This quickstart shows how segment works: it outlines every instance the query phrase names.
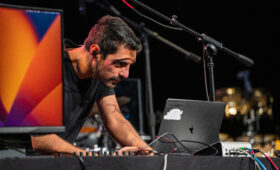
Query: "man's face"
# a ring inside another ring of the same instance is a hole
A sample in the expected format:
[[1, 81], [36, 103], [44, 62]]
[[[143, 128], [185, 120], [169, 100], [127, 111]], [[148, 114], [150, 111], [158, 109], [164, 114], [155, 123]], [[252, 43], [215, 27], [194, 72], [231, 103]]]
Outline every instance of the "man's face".
[[130, 66], [136, 62], [136, 50], [131, 50], [122, 46], [120, 46], [116, 52], [116, 53], [112, 54], [108, 54], [106, 58], [102, 59], [96, 60], [96, 65], [94, 73], [97, 78], [106, 86], [110, 88], [114, 88], [122, 79], [124, 79], [128, 78], [129, 74], [129, 70]]

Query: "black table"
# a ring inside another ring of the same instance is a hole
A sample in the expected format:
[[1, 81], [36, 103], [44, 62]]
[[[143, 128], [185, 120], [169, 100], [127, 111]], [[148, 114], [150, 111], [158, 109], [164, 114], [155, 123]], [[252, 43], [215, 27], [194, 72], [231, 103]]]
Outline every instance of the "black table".
[[[252, 170], [256, 169], [254, 163], [250, 158], [246, 157], [231, 157], [209, 156], [188, 156], [172, 155], [168, 155], [166, 159], [162, 156], [111, 156], [89, 157], [84, 157], [80, 160], [76, 157], [73, 156], [69, 157], [57, 157], [53, 158], [45, 157], [36, 157], [14, 158], [6, 158], [0, 159], [0, 169], [3, 170], [77, 170], [81, 169], [90, 170], [114, 170], [118, 169], [123, 170], [160, 170], [164, 169], [164, 164], [166, 164], [167, 170], [187, 170], [185, 169], [194, 170], [245, 170]], [[259, 158], [262, 163], [269, 169], [273, 170], [273, 167], [266, 158]], [[280, 167], [280, 159], [274, 157], [273, 160], [278, 167]], [[84, 169], [81, 162], [84, 162]]]

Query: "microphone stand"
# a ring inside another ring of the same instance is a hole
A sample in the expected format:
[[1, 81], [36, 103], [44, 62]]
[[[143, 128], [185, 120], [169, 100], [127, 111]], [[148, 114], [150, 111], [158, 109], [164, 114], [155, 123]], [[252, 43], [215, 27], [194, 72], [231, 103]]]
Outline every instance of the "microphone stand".
[[[210, 80], [210, 91], [211, 101], [215, 101], [215, 96], [214, 75], [214, 64], [213, 60], [212, 55], [216, 55], [216, 49], [222, 50], [223, 51], [234, 57], [246, 66], [249, 67], [253, 65], [253, 60], [241, 54], [237, 53], [225, 47], [224, 47], [222, 43], [204, 34], [201, 34], [185, 26], [179, 22], [177, 20], [177, 16], [173, 15], [172, 18], [167, 17], [164, 15], [136, 0], [129, 0], [131, 1], [147, 10], [152, 13], [167, 21], [173, 25], [192, 35], [197, 37], [198, 40], [202, 42], [203, 46], [203, 53], [205, 61], [208, 63], [208, 69], [209, 73], [208, 73]], [[209, 54], [212, 50], [212, 54], [210, 55]], [[134, 8], [131, 9], [135, 10]]]
[[[203, 60], [205, 64], [207, 64], [209, 80], [210, 92], [210, 100], [208, 95], [206, 100], [215, 101], [215, 91], [214, 74], [214, 68], [213, 55], [215, 55], [217, 54], [217, 50], [214, 45], [208, 44], [203, 42]], [[208, 92], [207, 87], [206, 85], [206, 93]], [[205, 67], [204, 69], [206, 69]]]
[[150, 59], [150, 51], [149, 44], [147, 36], [143, 31], [141, 34], [144, 48], [145, 60], [145, 81], [146, 81], [145, 85], [146, 91], [145, 89], [146, 95], [145, 94], [146, 100], [146, 113], [149, 113], [149, 122], [151, 129], [151, 133], [152, 139], [155, 139], [155, 133], [156, 135], [155, 128], [155, 118], [153, 104], [152, 85], [151, 76]]
[[[185, 50], [177, 45], [162, 37], [157, 33], [151, 30], [144, 26], [144, 24], [139, 24], [129, 19], [122, 15], [121, 14], [117, 9], [106, 0], [102, 0], [106, 5], [106, 6], [96, 0], [95, 2], [98, 6], [110, 12], [126, 21], [126, 22], [141, 34], [141, 38], [143, 43], [145, 58], [145, 78], [146, 84], [145, 88], [146, 106], [146, 112], [149, 118], [149, 123], [150, 131], [152, 139], [155, 139], [156, 132], [155, 131], [155, 118], [153, 104], [152, 82], [151, 79], [150, 58], [150, 52], [148, 38], [149, 36], [154, 38], [162, 42], [185, 55], [186, 58], [198, 63], [201, 59], [201, 57], [191, 52], [189, 52]], [[139, 132], [142, 133], [144, 132]]]

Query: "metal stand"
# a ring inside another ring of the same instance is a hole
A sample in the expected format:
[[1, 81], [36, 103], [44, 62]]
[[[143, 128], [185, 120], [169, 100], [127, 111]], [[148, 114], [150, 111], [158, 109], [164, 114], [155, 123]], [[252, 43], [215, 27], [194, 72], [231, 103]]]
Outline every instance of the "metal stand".
[[[255, 129], [259, 129], [259, 119], [256, 114], [255, 108], [251, 108], [248, 114], [244, 116], [244, 124], [247, 125], [247, 129], [246, 136], [250, 137], [249, 138], [249, 142], [252, 146], [255, 145], [255, 141], [254, 137], [257, 133], [257, 130]], [[239, 79], [243, 79], [244, 83], [244, 96], [246, 101], [250, 101], [250, 99], [252, 95], [252, 88], [251, 83], [249, 79], [249, 71], [247, 70], [243, 71], [240, 71], [237, 75], [238, 80]]]
[[145, 33], [143, 32], [142, 31], [141, 37], [143, 44], [144, 48], [145, 60], [145, 82], [146, 80], [145, 86], [146, 84], [145, 88], [146, 108], [146, 113], [148, 113], [149, 117], [149, 124], [151, 132], [152, 139], [155, 139], [155, 116], [153, 110], [153, 103], [152, 84], [151, 77], [150, 58], [150, 51], [149, 46], [148, 39]]
[[256, 133], [255, 130], [254, 125], [256, 122], [255, 110], [254, 109], [250, 109], [250, 112], [248, 116], [249, 116], [246, 121], [247, 122], [245, 122], [248, 126], [246, 134], [246, 136], [250, 137], [249, 138], [249, 142], [251, 145], [255, 145], [255, 141], [254, 137]]
[[[177, 20], [178, 17], [174, 15], [170, 18], [162, 14], [142, 3], [136, 0], [131, 0], [131, 1], [145, 9], [154, 14], [165, 20], [178, 28], [183, 31], [187, 32], [192, 35], [198, 38], [198, 40], [202, 41], [203, 45], [203, 53], [205, 61], [207, 55], [208, 66], [210, 82], [210, 86], [211, 90], [210, 89], [211, 95], [211, 100], [215, 102], [215, 94], [214, 79], [213, 66], [214, 66], [212, 57], [211, 56], [216, 54], [218, 49], [223, 51], [234, 57], [245, 65], [249, 67], [253, 65], [253, 60], [241, 54], [235, 52], [223, 46], [224, 45], [220, 42], [211, 37], [204, 34], [201, 34], [185, 26], [179, 22]], [[136, 8], [135, 10], [130, 4], [130, 8], [136, 12], [137, 12]], [[208, 52], [213, 52], [210, 56]], [[206, 90], [208, 94], [208, 90], [206, 89]], [[126, 4], [128, 4], [127, 1]]]
[[[209, 81], [210, 91], [210, 100], [207, 96], [208, 101], [215, 101], [215, 91], [214, 74], [214, 64], [212, 55], [216, 55], [217, 54], [217, 50], [215, 46], [212, 44], [203, 42], [203, 58], [205, 63], [206, 63], [208, 70]], [[206, 86], [206, 93], [208, 93], [207, 87], [207, 83]], [[205, 67], [204, 69], [206, 69]]]

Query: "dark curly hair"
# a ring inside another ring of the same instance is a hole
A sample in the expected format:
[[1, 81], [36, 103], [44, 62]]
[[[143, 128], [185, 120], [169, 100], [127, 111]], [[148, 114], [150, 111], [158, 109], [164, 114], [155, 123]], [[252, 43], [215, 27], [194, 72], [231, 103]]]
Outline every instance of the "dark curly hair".
[[107, 55], [115, 53], [120, 45], [125, 45], [123, 46], [131, 50], [136, 50], [138, 54], [142, 49], [141, 41], [137, 38], [135, 34], [129, 26], [121, 19], [117, 17], [114, 17], [107, 15], [99, 19], [97, 23], [93, 26], [84, 42], [85, 48], [89, 51], [91, 44], [95, 44], [99, 45], [101, 51], [99, 52], [101, 53], [103, 58], [106, 58]]

